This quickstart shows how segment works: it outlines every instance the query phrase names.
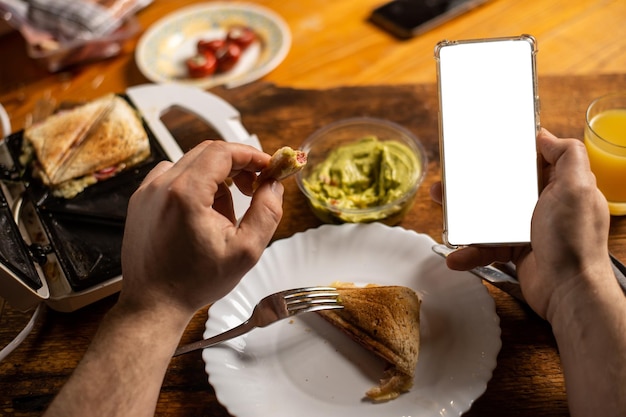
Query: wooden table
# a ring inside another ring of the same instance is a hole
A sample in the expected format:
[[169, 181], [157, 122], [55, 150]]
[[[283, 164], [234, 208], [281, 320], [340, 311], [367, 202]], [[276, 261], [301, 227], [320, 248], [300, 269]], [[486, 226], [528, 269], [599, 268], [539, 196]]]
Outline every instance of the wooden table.
[[[337, 119], [363, 115], [388, 119], [403, 125], [420, 137], [426, 148], [430, 162], [425, 183], [418, 193], [415, 205], [401, 225], [441, 240], [441, 209], [428, 196], [428, 187], [439, 178], [435, 86], [431, 84], [404, 86], [350, 87], [322, 90], [310, 90], [283, 88], [261, 82], [234, 90], [216, 88], [214, 92], [227, 99], [241, 111], [243, 122], [250, 132], [257, 133], [265, 149], [274, 149], [283, 144], [298, 146], [305, 137], [319, 127]], [[547, 416], [568, 416], [562, 374], [555, 344], [549, 325], [508, 295], [490, 287], [501, 322], [503, 346], [498, 358], [498, 365], [484, 395], [477, 400], [467, 416], [529, 416], [538, 413]], [[0, 412], [26, 416], [38, 415], [76, 366], [94, 333], [103, 314], [116, 301], [113, 296], [71, 314], [48, 311], [33, 333], [0, 367]], [[576, 123], [582, 116], [588, 99], [618, 86], [626, 86], [626, 75], [616, 76], [567, 77], [541, 78], [541, 91], [544, 105], [543, 120], [560, 136], [574, 136], [580, 133]], [[213, 390], [208, 383], [200, 353], [196, 352], [174, 359], [166, 376], [156, 415], [181, 415], [228, 416], [227, 411], [216, 401]], [[285, 238], [319, 224], [291, 179], [286, 182], [285, 214], [274, 239]], [[203, 124], [180, 112], [169, 112], [164, 119], [178, 140], [187, 142], [206, 137], [208, 130]], [[626, 259], [626, 218], [612, 218], [610, 248], [620, 259]], [[0, 342], [6, 344], [24, 324], [26, 317], [8, 308], [2, 320]], [[201, 337], [207, 315], [201, 310], [192, 321], [181, 342], [189, 342]]]
[[[441, 240], [441, 209], [428, 197], [428, 187], [439, 178], [436, 111], [437, 105], [431, 49], [437, 39], [528, 32], [539, 33], [541, 54], [552, 60], [551, 67], [540, 66], [540, 94], [542, 101], [542, 124], [560, 136], [581, 137], [585, 107], [594, 97], [619, 88], [626, 89], [626, 67], [622, 18], [624, 10], [623, 2], [561, 4], [557, 2], [521, 2], [497, 0], [422, 37], [406, 42], [397, 42], [363, 23], [362, 19], [376, 2], [294, 2], [258, 1], [280, 12], [289, 22], [294, 35], [294, 47], [282, 66], [257, 83], [231, 90], [216, 88], [211, 91], [225, 98], [240, 111], [245, 128], [256, 134], [267, 151], [285, 144], [297, 147], [312, 131], [334, 120], [354, 116], [369, 116], [390, 119], [412, 130], [423, 142], [430, 160], [426, 181], [416, 197], [416, 203], [401, 225]], [[467, 416], [568, 416], [563, 377], [554, 340], [549, 325], [506, 294], [488, 286], [500, 318], [503, 345], [494, 374], [484, 394], [473, 405]], [[0, 415], [31, 416], [40, 415], [75, 367], [87, 347], [103, 314], [113, 305], [117, 296], [111, 296], [71, 314], [48, 310], [27, 339], [0, 367]], [[29, 62], [23, 51], [23, 43], [15, 33], [0, 38], [0, 49], [11, 52], [12, 64], [0, 66], [0, 102], [6, 106], [16, 130], [27, 125], [37, 100], [49, 96], [60, 102], [89, 99], [147, 81], [136, 69], [131, 53], [133, 44], [118, 58], [50, 76]], [[173, 359], [164, 381], [156, 413], [160, 416], [229, 416], [227, 411], [217, 400], [208, 382], [200, 352]], [[286, 181], [285, 214], [274, 239], [285, 238], [319, 224], [292, 180]], [[180, 141], [196, 141], [210, 135], [210, 130], [181, 112], [169, 112], [164, 120]], [[0, 321], [0, 346], [9, 342], [30, 317], [7, 306]], [[612, 218], [610, 248], [618, 257], [626, 261], [626, 218]], [[157, 1], [139, 16], [145, 25], [187, 1]], [[182, 338], [185, 344], [202, 336], [207, 311], [199, 311]], [[412, 56], [424, 65], [396, 67]], [[339, 42], [332, 35], [345, 30], [346, 39]], [[355, 46], [350, 57], [341, 51], [351, 43]], [[607, 23], [601, 30], [593, 31], [599, 19]], [[341, 16], [345, 25], [331, 25]], [[599, 60], [611, 52], [616, 59]], [[372, 59], [384, 52], [385, 58]], [[322, 57], [316, 63], [312, 55]], [[599, 58], [586, 60], [587, 55]]]

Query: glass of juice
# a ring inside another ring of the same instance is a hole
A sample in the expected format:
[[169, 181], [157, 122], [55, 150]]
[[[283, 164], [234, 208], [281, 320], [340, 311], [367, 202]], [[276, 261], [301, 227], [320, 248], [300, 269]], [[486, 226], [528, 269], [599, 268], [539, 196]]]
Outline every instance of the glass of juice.
[[626, 215], [626, 91], [607, 95], [594, 100], [587, 109], [584, 139], [589, 158], [592, 171], [596, 177], [598, 187], [608, 201], [611, 215]]

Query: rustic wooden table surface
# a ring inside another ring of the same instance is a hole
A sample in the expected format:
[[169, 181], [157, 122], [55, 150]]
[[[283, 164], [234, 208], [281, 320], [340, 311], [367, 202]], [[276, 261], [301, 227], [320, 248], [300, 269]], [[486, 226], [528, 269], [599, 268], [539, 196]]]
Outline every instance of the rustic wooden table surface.
[[[226, 99], [240, 111], [245, 128], [258, 135], [262, 145], [268, 151], [285, 144], [297, 147], [314, 130], [334, 120], [354, 116], [380, 117], [400, 123], [418, 136], [425, 145], [430, 162], [426, 179], [416, 198], [416, 203], [400, 226], [441, 239], [441, 209], [428, 197], [428, 187], [439, 178], [435, 82], [432, 48], [439, 39], [532, 33], [539, 39], [539, 91], [542, 102], [542, 124], [560, 136], [581, 137], [585, 107], [595, 96], [626, 87], [626, 36], [623, 20], [626, 7], [622, 1], [581, 2], [494, 0], [471, 13], [410, 41], [399, 42], [363, 21], [377, 1], [321, 1], [283, 2], [266, 0], [255, 2], [273, 8], [288, 21], [294, 38], [291, 51], [281, 66], [258, 82], [235, 89], [213, 88], [212, 92]], [[495, 300], [502, 330], [502, 345], [496, 369], [485, 393], [474, 403], [467, 416], [568, 416], [566, 397], [557, 350], [549, 326], [525, 307], [500, 290], [487, 287]], [[47, 309], [28, 339], [0, 365], [0, 415], [31, 416], [40, 415], [75, 367], [89, 343], [103, 314], [113, 305], [117, 296], [111, 296], [70, 314]], [[134, 63], [132, 54], [136, 39], [129, 42], [120, 57], [51, 75], [32, 63], [24, 53], [24, 44], [18, 34], [11, 33], [0, 38], [0, 48], [10, 59], [0, 64], [0, 101], [9, 113], [15, 131], [28, 125], [38, 99], [50, 98], [58, 102], [87, 100], [109, 92], [123, 92], [127, 87], [147, 82]], [[228, 412], [217, 400], [208, 382], [200, 352], [173, 359], [165, 378], [156, 413], [160, 416], [229, 416]], [[319, 224], [292, 180], [286, 181], [285, 214], [274, 239], [281, 239]], [[210, 129], [183, 112], [172, 111], [163, 118], [180, 143], [190, 144], [213, 135]], [[24, 325], [30, 316], [6, 306], [0, 321], [0, 346], [7, 344]], [[139, 15], [144, 27], [182, 5], [198, 2], [157, 0]], [[613, 217], [609, 247], [620, 258], [626, 261], [626, 218]], [[204, 309], [194, 317], [181, 342], [186, 343], [201, 337], [207, 315]]]

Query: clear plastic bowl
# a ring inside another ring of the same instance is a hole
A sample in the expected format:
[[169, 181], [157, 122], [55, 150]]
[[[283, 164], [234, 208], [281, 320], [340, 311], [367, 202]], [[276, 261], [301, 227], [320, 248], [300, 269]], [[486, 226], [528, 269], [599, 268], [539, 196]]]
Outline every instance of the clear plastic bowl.
[[[304, 141], [300, 149], [307, 153], [308, 163], [296, 176], [298, 186], [307, 199], [312, 210], [319, 219], [326, 223], [363, 223], [379, 221], [389, 225], [394, 225], [400, 222], [408, 210], [412, 207], [416, 193], [423, 180], [427, 167], [427, 157], [421, 142], [410, 132], [401, 126], [385, 120], [370, 118], [352, 118], [333, 123], [317, 131]], [[334, 172], [332, 179], [326, 174], [329, 170], [325, 169], [321, 181], [318, 167], [324, 163], [329, 168], [331, 155], [339, 149], [355, 143], [367, 137], [374, 137], [385, 146], [396, 151], [385, 153], [386, 156], [392, 155], [391, 160], [398, 161], [398, 166], [411, 167], [402, 171], [393, 167], [394, 163], [386, 165], [383, 170], [391, 169], [391, 177], [398, 177], [390, 181], [380, 179], [381, 158], [371, 158], [371, 163], [374, 174], [362, 175], [361, 169], [369, 163], [367, 155], [379, 154], [376, 152], [362, 152], [352, 160], [337, 163], [329, 169]], [[364, 181], [359, 182], [355, 188], [350, 180], [343, 182], [343, 178], [352, 178], [356, 167], [360, 171], [356, 175], [362, 180], [364, 176], [374, 182], [379, 179], [373, 189], [378, 189], [380, 183], [401, 185], [388, 188], [382, 187], [385, 191], [371, 193], [372, 189], [363, 191]], [[336, 198], [334, 186], [338, 184], [342, 198]], [[390, 145], [387, 141], [396, 141]], [[351, 171], [346, 173], [341, 170]]]

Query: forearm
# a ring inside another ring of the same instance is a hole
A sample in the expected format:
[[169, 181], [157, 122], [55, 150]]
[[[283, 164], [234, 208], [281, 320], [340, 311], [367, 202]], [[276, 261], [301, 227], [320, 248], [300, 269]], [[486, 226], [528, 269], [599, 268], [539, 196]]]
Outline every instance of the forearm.
[[626, 298], [620, 288], [614, 280], [607, 280], [601, 285], [597, 285], [585, 292], [573, 291], [563, 300], [551, 320], [560, 353], [568, 394], [571, 416], [581, 416], [600, 415], [604, 417], [621, 416], [626, 412], [626, 396], [624, 391], [626, 384], [626, 311]]
[[153, 416], [163, 379], [173, 353], [189, 319], [183, 314], [161, 314], [143, 311], [129, 313], [128, 309], [116, 305], [106, 316], [84, 357], [68, 381], [45, 414], [46, 417], [55, 416], [108, 416]]

